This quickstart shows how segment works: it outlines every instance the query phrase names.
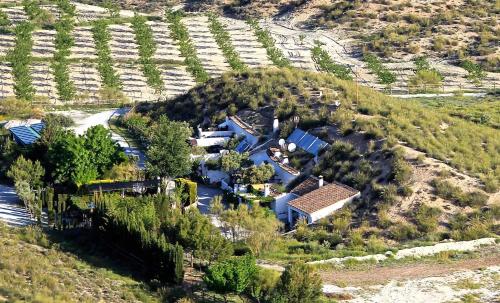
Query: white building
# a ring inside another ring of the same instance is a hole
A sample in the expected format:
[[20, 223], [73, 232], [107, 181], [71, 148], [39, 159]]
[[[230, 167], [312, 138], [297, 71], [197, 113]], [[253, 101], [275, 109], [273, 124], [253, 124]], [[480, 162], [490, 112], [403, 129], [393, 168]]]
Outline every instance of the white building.
[[275, 148], [270, 148], [267, 150], [263, 150], [251, 155], [250, 158], [256, 165], [260, 165], [263, 163], [268, 163], [274, 166], [275, 174], [279, 179], [282, 184], [286, 186], [288, 184], [300, 175], [300, 172], [292, 167], [288, 163], [288, 158], [284, 157], [279, 154], [279, 149]]
[[292, 226], [300, 219], [305, 218], [308, 224], [318, 221], [319, 219], [327, 217], [336, 211], [360, 196], [360, 192], [346, 185], [335, 182], [326, 185], [322, 178], [310, 177], [292, 190], [289, 194], [294, 196], [289, 196], [288, 199], [282, 199], [280, 205], [276, 205], [276, 209], [283, 210], [283, 202], [286, 201], [288, 213], [288, 221]]
[[219, 125], [219, 127], [227, 127], [231, 131], [239, 137], [244, 137], [244, 140], [237, 146], [235, 150], [240, 153], [242, 153], [248, 150], [257, 144], [259, 139], [259, 133], [248, 124], [241, 119], [240, 117], [236, 116], [227, 116], [225, 122]]

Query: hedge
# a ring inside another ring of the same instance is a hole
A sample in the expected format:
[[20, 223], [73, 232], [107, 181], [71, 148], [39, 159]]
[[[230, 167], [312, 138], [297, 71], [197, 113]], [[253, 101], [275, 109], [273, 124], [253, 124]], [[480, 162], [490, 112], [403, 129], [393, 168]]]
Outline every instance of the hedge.
[[[181, 186], [183, 189], [184, 194], [187, 194], [187, 199], [183, 202], [186, 206], [193, 205], [192, 204], [196, 203], [197, 199], [197, 183], [187, 179], [183, 178], [178, 178], [176, 179], [175, 180], [176, 186]], [[190, 203], [187, 205], [186, 204], [186, 201]]]

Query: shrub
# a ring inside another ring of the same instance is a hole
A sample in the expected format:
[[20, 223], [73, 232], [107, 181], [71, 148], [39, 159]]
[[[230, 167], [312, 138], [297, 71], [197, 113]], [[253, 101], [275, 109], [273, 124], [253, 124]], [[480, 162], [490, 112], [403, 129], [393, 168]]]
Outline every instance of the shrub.
[[422, 204], [416, 212], [415, 217], [419, 231], [424, 232], [422, 233], [427, 233], [435, 231], [438, 226], [439, 222], [439, 218], [442, 212], [439, 208], [432, 207]]
[[412, 225], [407, 223], [404, 223], [400, 222], [402, 223], [397, 223], [391, 227], [389, 228], [389, 232], [390, 236], [396, 240], [400, 241], [404, 241], [414, 239], [418, 236], [418, 232], [416, 228]]
[[437, 179], [431, 180], [431, 185], [434, 186], [437, 195], [444, 199], [449, 200], [462, 207], [468, 206], [471, 207], [480, 207], [486, 205], [488, 199], [488, 195], [480, 192], [476, 191], [465, 193], [457, 186], [452, 185], [449, 181]]
[[393, 160], [391, 170], [392, 168], [391, 177], [398, 185], [404, 185], [410, 180], [413, 171], [411, 165], [401, 156], [396, 155]]
[[465, 60], [461, 63], [461, 67], [465, 69], [468, 73], [467, 78], [478, 85], [480, 85], [486, 76], [486, 74], [481, 67], [481, 66], [475, 63], [470, 60]]
[[366, 245], [367, 250], [368, 252], [376, 254], [377, 253], [382, 253], [386, 251], [387, 249], [387, 247], [384, 241], [376, 236], [375, 235], [371, 235], [368, 239]]

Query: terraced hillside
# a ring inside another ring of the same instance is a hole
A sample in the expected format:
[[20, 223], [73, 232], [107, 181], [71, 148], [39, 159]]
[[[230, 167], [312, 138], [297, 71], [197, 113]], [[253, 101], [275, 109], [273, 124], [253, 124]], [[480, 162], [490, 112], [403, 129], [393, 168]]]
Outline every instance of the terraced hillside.
[[[234, 60], [241, 62], [245, 69], [285, 64], [308, 70], [326, 71], [336, 73], [339, 67], [346, 69], [349, 76], [366, 85], [381, 89], [387, 89], [367, 66], [366, 62], [353, 51], [349, 40], [342, 39], [338, 33], [328, 30], [318, 30], [310, 31], [288, 27], [277, 21], [263, 21], [253, 24], [240, 20], [224, 17], [215, 18], [223, 27], [215, 29], [213, 19], [202, 13], [179, 15], [178, 22], [169, 19], [163, 14], [147, 16], [146, 28], [138, 32], [134, 28], [134, 12], [125, 10], [115, 11], [96, 6], [74, 3], [75, 11], [49, 2], [27, 1], [38, 7], [39, 15], [34, 14], [18, 1], [2, 2], [0, 18], [0, 99], [11, 96], [53, 103], [63, 101], [95, 102], [105, 99], [126, 99], [132, 101], [159, 100], [178, 96], [209, 77], [216, 77], [235, 68]], [[467, 78], [468, 72], [445, 61], [435, 62], [431, 60], [430, 64], [444, 76], [444, 86], [435, 86], [437, 91], [478, 90], [477, 85]], [[399, 61], [386, 66], [394, 73], [396, 78], [390, 87], [392, 92], [405, 93], [409, 90], [407, 81], [415, 72], [413, 61]], [[27, 41], [26, 56], [20, 59], [19, 51], [22, 47], [19, 27], [32, 23], [31, 41]], [[499, 87], [500, 75], [493, 73], [488, 73], [482, 83], [481, 89]], [[64, 21], [73, 24], [68, 36], [73, 38], [63, 50], [66, 32], [61, 29]], [[313, 49], [322, 51], [322, 58], [314, 57]], [[70, 87], [71, 94], [61, 92], [62, 87]], [[64, 64], [59, 64], [58, 72], [54, 63], [61, 60], [64, 56]], [[150, 34], [150, 39], [144, 38], [144, 31]], [[8, 53], [18, 53], [14, 60]], [[40, 21], [40, 12], [46, 17]]]

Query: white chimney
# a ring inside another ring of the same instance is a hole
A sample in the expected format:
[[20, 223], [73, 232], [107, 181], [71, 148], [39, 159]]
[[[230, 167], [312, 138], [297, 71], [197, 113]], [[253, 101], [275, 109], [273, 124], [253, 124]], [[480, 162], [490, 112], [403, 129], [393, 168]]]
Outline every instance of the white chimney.
[[264, 186], [264, 197], [268, 197], [270, 194], [270, 189], [271, 187], [269, 183], [265, 183]]
[[274, 117], [273, 124], [273, 132], [274, 134], [278, 133], [279, 129], [279, 119], [276, 117]]
[[324, 180], [322, 175], [321, 174], [318, 178], [318, 187], [322, 187], [324, 184]]
[[284, 164], [288, 164], [289, 163], [288, 156], [284, 156], [282, 160], [283, 165]]

